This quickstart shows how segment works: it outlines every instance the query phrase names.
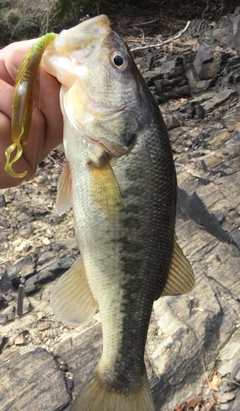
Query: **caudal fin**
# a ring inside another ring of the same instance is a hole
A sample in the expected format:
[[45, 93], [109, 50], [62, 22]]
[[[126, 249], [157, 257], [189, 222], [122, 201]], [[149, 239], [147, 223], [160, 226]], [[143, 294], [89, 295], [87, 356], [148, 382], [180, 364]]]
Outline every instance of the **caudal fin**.
[[84, 386], [75, 400], [70, 410], [71, 411], [153, 411], [155, 410], [151, 395], [147, 377], [145, 374], [137, 390], [126, 393], [110, 390], [102, 384], [97, 371], [95, 370], [91, 378]]

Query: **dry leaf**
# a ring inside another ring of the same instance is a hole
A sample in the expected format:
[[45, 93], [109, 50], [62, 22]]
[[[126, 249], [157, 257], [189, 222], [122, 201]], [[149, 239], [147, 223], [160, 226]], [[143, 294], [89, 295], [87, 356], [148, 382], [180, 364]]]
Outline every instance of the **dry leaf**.
[[221, 403], [225, 403], [234, 399], [236, 395], [232, 393], [226, 393], [216, 392], [218, 393], [214, 393], [214, 396], [217, 402]]
[[211, 381], [209, 381], [209, 385], [212, 390], [215, 391], [219, 391], [219, 388], [221, 384], [221, 378], [217, 375], [219, 374], [214, 374], [214, 375]]
[[216, 401], [214, 397], [212, 396], [209, 401], [207, 405], [206, 403], [206, 411], [211, 411], [213, 407], [216, 403]]
[[28, 331], [24, 331], [22, 332], [16, 337], [15, 341], [15, 345], [22, 345], [26, 344], [26, 336], [28, 333]]
[[197, 396], [195, 397], [191, 397], [193, 398], [186, 399], [187, 408], [190, 409], [188, 408], [192, 408], [201, 403], [202, 399], [202, 397], [201, 396]]
[[174, 407], [174, 411], [186, 411], [190, 409], [190, 408], [194, 408], [197, 405], [201, 403], [202, 399], [202, 397], [198, 396], [196, 397], [192, 397], [187, 399], [183, 402], [182, 403], [177, 405]]
[[186, 403], [182, 403], [178, 405], [177, 404], [174, 408], [174, 411], [187, 411], [187, 407]]
[[39, 323], [37, 326], [37, 327], [39, 331], [43, 331], [49, 329], [51, 327], [50, 323], [46, 322], [42, 323]]

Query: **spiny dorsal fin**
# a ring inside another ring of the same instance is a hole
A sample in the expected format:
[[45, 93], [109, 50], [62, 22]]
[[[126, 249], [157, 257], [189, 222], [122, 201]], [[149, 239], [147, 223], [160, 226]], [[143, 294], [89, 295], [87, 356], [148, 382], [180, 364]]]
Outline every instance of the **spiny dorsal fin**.
[[122, 199], [118, 183], [111, 167], [108, 160], [98, 167], [94, 166], [90, 166], [91, 172], [91, 183], [92, 193], [95, 203], [108, 218], [111, 219], [117, 217], [123, 205], [122, 203]]
[[161, 296], [172, 295], [179, 295], [184, 294], [192, 290], [195, 280], [193, 271], [191, 266], [189, 262], [183, 253], [183, 252], [177, 243], [175, 237], [172, 257], [170, 267], [166, 284]]
[[86, 322], [90, 321], [94, 314], [98, 306], [98, 305], [91, 292], [86, 276], [81, 255], [80, 257], [73, 265], [59, 280], [52, 293], [51, 300], [51, 306], [55, 315], [63, 322], [70, 325], [77, 326], [81, 325]]
[[70, 169], [68, 162], [66, 162], [59, 180], [58, 187], [57, 195], [56, 204], [57, 211], [60, 216], [70, 209], [72, 205], [71, 203], [72, 195], [72, 181]]

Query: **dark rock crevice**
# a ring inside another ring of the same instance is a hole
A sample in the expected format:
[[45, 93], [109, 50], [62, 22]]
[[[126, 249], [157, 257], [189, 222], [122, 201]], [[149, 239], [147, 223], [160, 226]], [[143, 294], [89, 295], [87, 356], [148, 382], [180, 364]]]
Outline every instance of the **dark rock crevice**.
[[198, 224], [205, 228], [205, 230], [211, 234], [215, 238], [222, 242], [226, 242], [228, 244], [233, 244], [240, 252], [240, 247], [234, 240], [221, 226], [217, 218], [211, 213], [207, 209], [204, 203], [195, 191], [190, 197], [185, 190], [178, 187], [177, 212], [178, 218], [184, 218], [182, 219], [190, 218]]
[[65, 383], [67, 392], [70, 398], [70, 401], [74, 400], [73, 399], [74, 384], [73, 380], [73, 376], [71, 371], [67, 363], [59, 356], [57, 356], [53, 354], [54, 359], [56, 362], [58, 367], [62, 374], [64, 378]]

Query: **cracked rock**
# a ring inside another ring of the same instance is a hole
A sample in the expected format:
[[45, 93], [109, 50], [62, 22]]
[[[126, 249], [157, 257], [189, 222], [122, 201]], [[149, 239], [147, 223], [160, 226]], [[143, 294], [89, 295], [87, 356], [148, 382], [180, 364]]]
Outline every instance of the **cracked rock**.
[[[45, 350], [41, 348], [37, 348], [27, 353], [23, 354], [18, 352], [2, 354], [1, 363], [1, 386], [5, 388], [1, 390], [1, 410], [8, 410], [13, 409], [22, 410], [27, 409], [37, 411], [43, 410], [52, 411], [62, 410], [67, 407], [70, 401], [62, 373], [58, 368], [53, 356]], [[56, 398], [58, 406], [56, 409]]]

